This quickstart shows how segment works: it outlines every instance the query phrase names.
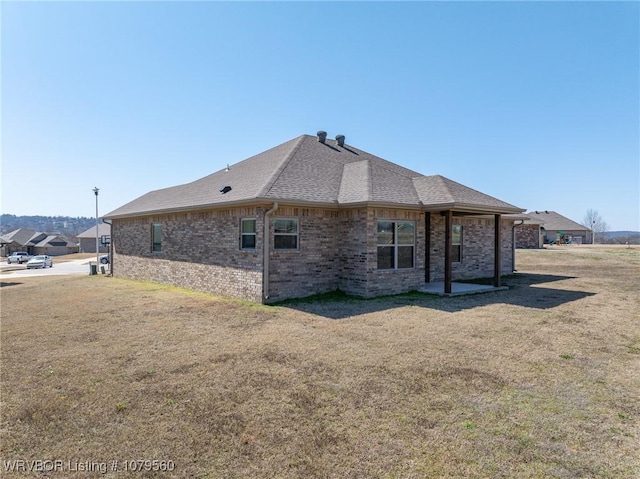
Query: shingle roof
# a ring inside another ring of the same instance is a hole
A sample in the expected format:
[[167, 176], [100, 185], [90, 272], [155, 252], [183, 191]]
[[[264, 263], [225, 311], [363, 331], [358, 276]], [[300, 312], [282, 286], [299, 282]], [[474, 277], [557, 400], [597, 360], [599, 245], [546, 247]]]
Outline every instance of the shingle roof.
[[23, 246], [27, 245], [33, 236], [36, 235], [36, 231], [29, 228], [20, 228], [7, 233], [1, 237], [3, 243], [8, 243], [15, 242]]
[[[164, 212], [228, 206], [259, 201], [340, 206], [354, 206], [360, 204], [419, 207], [429, 209], [441, 207], [463, 208], [491, 213], [518, 213], [524, 210], [440, 176], [426, 176], [348, 145], [340, 146], [333, 139], [321, 144], [315, 136], [303, 135], [259, 154], [193, 182], [150, 192], [106, 215], [106, 219]], [[223, 186], [230, 186], [231, 190], [224, 194], [220, 191]]]
[[[95, 225], [90, 228], [77, 235], [77, 238], [91, 238], [96, 239], [96, 227]], [[98, 236], [107, 235], [111, 235], [111, 228], [109, 224], [105, 223], [99, 223], [98, 228]]]
[[[36, 244], [34, 245], [37, 247], [45, 247], [54, 242], [64, 243], [64, 245], [70, 245], [69, 241], [62, 237], [58, 235], [48, 235]], [[59, 246], [61, 245], [56, 245]]]
[[554, 211], [548, 211], [534, 211], [526, 213], [531, 219], [542, 223], [542, 225], [546, 230], [557, 231], [573, 231], [577, 230], [584, 231], [590, 231], [590, 228], [584, 226], [566, 217], [565, 217]]

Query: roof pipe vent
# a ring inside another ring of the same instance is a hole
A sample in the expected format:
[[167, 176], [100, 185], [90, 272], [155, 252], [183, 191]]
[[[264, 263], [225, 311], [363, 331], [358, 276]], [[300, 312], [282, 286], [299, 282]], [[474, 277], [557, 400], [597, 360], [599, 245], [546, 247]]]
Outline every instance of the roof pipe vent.
[[317, 132], [318, 140], [319, 142], [324, 144], [327, 136], [327, 133], [324, 131], [319, 131]]
[[340, 134], [341, 135], [336, 135], [335, 139], [336, 139], [338, 146], [343, 147], [344, 145], [345, 140], [345, 136]]

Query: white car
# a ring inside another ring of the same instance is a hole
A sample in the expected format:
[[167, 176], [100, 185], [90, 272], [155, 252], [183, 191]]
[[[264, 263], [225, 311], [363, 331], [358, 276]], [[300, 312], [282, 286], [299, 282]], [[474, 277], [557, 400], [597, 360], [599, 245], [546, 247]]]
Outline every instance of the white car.
[[20, 264], [25, 263], [34, 256], [30, 255], [26, 252], [13, 252], [7, 259], [7, 263], [9, 264], [16, 263]]
[[47, 255], [39, 255], [35, 256], [27, 262], [27, 269], [36, 268], [44, 268], [53, 266], [52, 258]]

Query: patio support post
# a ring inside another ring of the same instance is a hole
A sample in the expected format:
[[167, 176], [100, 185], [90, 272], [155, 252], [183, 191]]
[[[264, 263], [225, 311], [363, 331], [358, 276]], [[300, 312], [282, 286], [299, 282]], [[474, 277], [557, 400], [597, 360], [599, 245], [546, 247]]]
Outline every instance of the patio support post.
[[425, 242], [424, 246], [425, 250], [425, 283], [430, 283], [430, 249], [431, 243], [430, 239], [431, 223], [431, 212], [425, 212]]
[[497, 214], [494, 217], [495, 244], [494, 249], [494, 282], [493, 280], [494, 287], [500, 287], [501, 258], [500, 235], [500, 221], [501, 215]]
[[444, 293], [447, 294], [451, 294], [452, 290], [452, 266], [451, 259], [452, 237], [452, 213], [450, 209], [445, 212], [445, 264]]

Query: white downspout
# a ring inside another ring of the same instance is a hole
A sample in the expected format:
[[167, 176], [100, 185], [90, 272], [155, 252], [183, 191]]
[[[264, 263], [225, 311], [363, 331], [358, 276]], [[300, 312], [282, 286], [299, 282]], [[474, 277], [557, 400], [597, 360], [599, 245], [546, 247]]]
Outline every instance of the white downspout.
[[263, 251], [263, 303], [269, 299], [269, 270], [270, 248], [270, 223], [269, 219], [270, 215], [278, 209], [278, 203], [274, 201], [273, 207], [265, 213], [264, 218]]

